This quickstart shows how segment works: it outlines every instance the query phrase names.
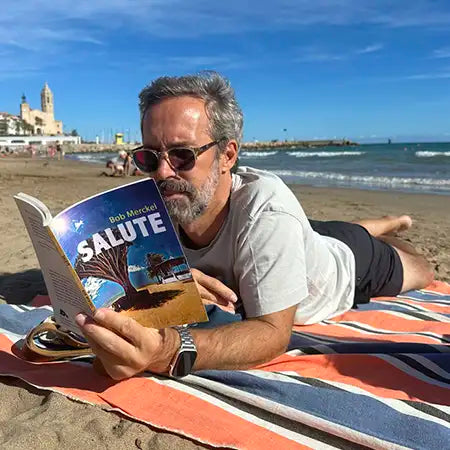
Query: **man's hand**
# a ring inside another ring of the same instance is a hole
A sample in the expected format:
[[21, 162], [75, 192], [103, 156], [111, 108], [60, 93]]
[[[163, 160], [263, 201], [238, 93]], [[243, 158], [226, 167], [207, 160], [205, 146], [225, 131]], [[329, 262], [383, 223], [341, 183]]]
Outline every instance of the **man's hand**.
[[195, 281], [201, 297], [204, 304], [215, 304], [225, 311], [234, 313], [235, 309], [235, 304], [237, 300], [237, 296], [233, 291], [220, 281], [212, 277], [205, 274], [197, 269], [192, 269], [192, 274]]
[[112, 379], [119, 380], [124, 379], [147, 370], [157, 373], [163, 373], [168, 371], [168, 367], [180, 344], [178, 332], [170, 328], [160, 330], [144, 327], [131, 318], [108, 309], [98, 309], [94, 315], [93, 319], [81, 314], [77, 314], [76, 321], [87, 340], [94, 353], [100, 360], [105, 370]]

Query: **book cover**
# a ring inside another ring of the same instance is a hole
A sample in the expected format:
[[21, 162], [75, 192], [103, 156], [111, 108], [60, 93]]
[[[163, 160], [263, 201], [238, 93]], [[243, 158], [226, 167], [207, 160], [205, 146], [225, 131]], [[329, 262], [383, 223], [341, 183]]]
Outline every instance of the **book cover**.
[[206, 313], [181, 246], [155, 182], [151, 179], [145, 179], [100, 194], [72, 206], [53, 218], [49, 224], [52, 232], [80, 280], [95, 308], [110, 307], [137, 320], [141, 325], [158, 328], [207, 320]]

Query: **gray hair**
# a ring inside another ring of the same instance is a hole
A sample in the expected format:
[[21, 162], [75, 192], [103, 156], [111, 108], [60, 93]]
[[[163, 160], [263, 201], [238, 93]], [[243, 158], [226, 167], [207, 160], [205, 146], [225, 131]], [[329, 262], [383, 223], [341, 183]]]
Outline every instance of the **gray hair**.
[[139, 104], [141, 120], [141, 130], [144, 116], [149, 108], [167, 98], [186, 96], [195, 97], [204, 100], [210, 125], [209, 132], [212, 139], [217, 140], [224, 138], [236, 140], [239, 148], [242, 140], [243, 118], [242, 111], [235, 97], [235, 93], [228, 80], [216, 72], [212, 71], [205, 71], [198, 74], [175, 77], [164, 76], [156, 79], [142, 90], [139, 95]]

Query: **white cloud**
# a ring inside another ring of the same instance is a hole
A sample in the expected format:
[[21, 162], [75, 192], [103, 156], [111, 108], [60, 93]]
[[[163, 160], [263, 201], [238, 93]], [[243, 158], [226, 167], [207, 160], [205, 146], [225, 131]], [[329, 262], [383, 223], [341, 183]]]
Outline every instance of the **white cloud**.
[[138, 265], [129, 265], [128, 267], [128, 271], [129, 273], [136, 272], [143, 270], [146, 268]]
[[299, 50], [299, 56], [294, 60], [298, 62], [328, 62], [348, 60], [358, 55], [363, 55], [377, 52], [383, 48], [383, 44], [378, 43], [376, 44], [371, 44], [359, 49], [336, 52], [326, 50], [322, 48], [312, 46], [304, 47]]
[[294, 61], [303, 62], [324, 62], [341, 61], [347, 59], [349, 55], [329, 52], [319, 50], [307, 49], [299, 52], [300, 55]]
[[[0, 52], [7, 48], [15, 50], [18, 65], [31, 62], [39, 68], [46, 67], [47, 61], [57, 61], [60, 56], [73, 52], [76, 42], [83, 50], [102, 47], [112, 51], [107, 44], [114, 34], [120, 38], [121, 34], [135, 31], [137, 36], [164, 38], [187, 38], [216, 34], [241, 34], [251, 31], [273, 31], [296, 30], [300, 27], [330, 25], [338, 26], [371, 25], [392, 27], [409, 26], [450, 26], [450, 10], [447, 0], [415, 0], [379, 1], [365, 0], [317, 0], [313, 3], [309, 0], [259, 0], [216, 2], [205, 0], [95, 0], [76, 2], [69, 0], [22, 0], [18, 2], [3, 2], [0, 18]], [[239, 66], [245, 60], [228, 56], [217, 60], [212, 57], [200, 55], [177, 61], [185, 66], [194, 67], [212, 65], [228, 68]], [[318, 51], [299, 56], [305, 61], [338, 61], [348, 59], [352, 51], [340, 52]], [[383, 46], [376, 43], [357, 50], [356, 54], [366, 54], [379, 51]], [[0, 77], [9, 73], [0, 67]], [[174, 57], [172, 64], [181, 56], [167, 55]]]
[[448, 71], [440, 71], [425, 73], [409, 75], [404, 77], [405, 80], [425, 80], [442, 79], [446, 79], [450, 78], [450, 70]]
[[361, 54], [367, 54], [376, 52], [384, 48], [383, 44], [378, 43], [376, 44], [369, 45], [361, 49], [355, 51], [357, 52], [354, 53]]
[[432, 53], [432, 57], [435, 58], [450, 58], [450, 47], [443, 47], [445, 48], [435, 49]]

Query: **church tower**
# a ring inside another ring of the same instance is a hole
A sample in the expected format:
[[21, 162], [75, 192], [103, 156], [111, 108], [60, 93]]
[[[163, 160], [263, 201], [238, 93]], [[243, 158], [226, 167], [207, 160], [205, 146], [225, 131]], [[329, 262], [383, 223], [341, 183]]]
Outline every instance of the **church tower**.
[[52, 119], [54, 116], [54, 111], [53, 94], [48, 85], [46, 81], [45, 84], [42, 90], [41, 91], [41, 110], [46, 113], [51, 114]]

